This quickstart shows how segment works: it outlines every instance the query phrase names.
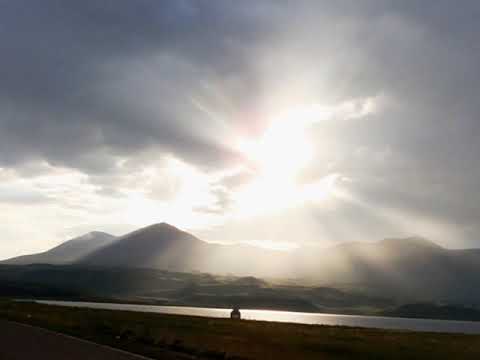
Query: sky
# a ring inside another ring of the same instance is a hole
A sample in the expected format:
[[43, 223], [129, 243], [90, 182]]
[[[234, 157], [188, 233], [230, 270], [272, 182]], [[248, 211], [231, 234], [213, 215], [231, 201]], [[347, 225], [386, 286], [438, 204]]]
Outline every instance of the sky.
[[477, 161], [480, 156], [480, 46], [479, 1], [340, 1], [126, 0], [40, 1], [0, 0], [0, 259], [45, 250], [75, 236], [97, 229], [119, 235], [143, 226], [164, 221], [190, 231], [206, 241], [249, 244], [284, 249], [306, 246], [326, 246], [345, 241], [374, 241], [387, 237], [422, 236], [450, 248], [480, 247], [480, 168]]

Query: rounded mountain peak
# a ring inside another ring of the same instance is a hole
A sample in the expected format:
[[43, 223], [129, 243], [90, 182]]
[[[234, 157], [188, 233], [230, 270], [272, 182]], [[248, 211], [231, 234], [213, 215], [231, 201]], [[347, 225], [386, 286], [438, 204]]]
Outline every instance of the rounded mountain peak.
[[160, 222], [162, 223], [156, 223], [145, 227], [139, 230], [142, 231], [172, 231], [181, 232], [183, 231], [174, 226], [165, 222]]

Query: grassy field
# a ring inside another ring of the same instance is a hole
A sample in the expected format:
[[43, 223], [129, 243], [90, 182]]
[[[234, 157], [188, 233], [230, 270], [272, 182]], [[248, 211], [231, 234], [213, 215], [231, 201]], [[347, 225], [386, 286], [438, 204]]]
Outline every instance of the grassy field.
[[97, 310], [61, 307], [31, 303], [3, 301], [0, 304], [0, 318], [20, 322], [31, 324], [159, 359], [165, 350], [191, 355], [195, 358], [208, 359], [405, 359], [480, 359], [480, 335], [467, 335], [405, 332], [343, 327], [291, 324], [253, 321], [232, 321], [228, 319], [221, 319], [103, 310]]

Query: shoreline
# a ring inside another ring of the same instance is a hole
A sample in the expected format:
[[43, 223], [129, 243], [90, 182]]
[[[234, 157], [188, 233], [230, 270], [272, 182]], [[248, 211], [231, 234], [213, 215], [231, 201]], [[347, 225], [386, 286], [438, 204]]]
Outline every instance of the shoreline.
[[[480, 335], [403, 331], [340, 326], [299, 324], [259, 321], [233, 321], [229, 319], [124, 311], [76, 308], [10, 301], [0, 303], [0, 318], [28, 324], [149, 357], [161, 359], [160, 353], [172, 351], [202, 359], [255, 359], [274, 358], [279, 360], [296, 358], [303, 359], [334, 359], [357, 358], [397, 359], [411, 358], [462, 359], [473, 359], [480, 358]], [[401, 350], [393, 351], [393, 347]]]
[[[428, 317], [405, 315], [382, 311], [374, 312], [363, 312], [359, 311], [345, 312], [336, 312], [320, 311], [314, 312], [291, 309], [285, 310], [272, 307], [259, 307], [257, 308], [245, 308], [240, 310], [255, 311], [266, 311], [290, 313], [310, 315], [323, 315], [369, 317], [392, 319], [406, 319], [415, 320], [438, 321], [458, 322], [479, 323], [480, 320], [476, 320], [448, 318]], [[187, 304], [175, 302], [154, 302], [130, 301], [126, 302], [118, 299], [98, 299], [92, 298], [70, 299], [47, 298], [37, 299], [20, 299], [13, 299], [20, 302], [30, 302], [43, 303], [52, 302], [55, 306], [55, 302], [74, 303], [83, 303], [113, 305], [154, 306], [176, 308], [206, 309], [219, 310], [232, 310], [227, 307], [207, 306], [196, 306], [192, 304]]]

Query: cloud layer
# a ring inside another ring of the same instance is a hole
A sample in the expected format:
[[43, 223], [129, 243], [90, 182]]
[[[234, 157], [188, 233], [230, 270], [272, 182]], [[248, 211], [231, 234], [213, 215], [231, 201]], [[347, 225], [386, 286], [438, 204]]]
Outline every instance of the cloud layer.
[[[2, 2], [0, 17], [0, 211], [8, 214], [0, 248], [0, 258], [44, 248], [96, 225], [118, 233], [151, 221], [168, 220], [197, 230], [199, 234], [216, 241], [263, 241], [328, 242], [344, 240], [372, 240], [382, 237], [418, 233], [451, 247], [478, 246], [479, 186], [480, 127], [478, 94], [480, 90], [480, 48], [477, 40], [480, 5], [475, 1], [464, 1], [460, 7], [449, 1], [336, 1], [299, 1], [294, 4], [275, 1], [53, 1], [19, 1]], [[304, 183], [314, 183], [336, 173], [338, 196], [327, 203], [304, 202], [285, 211], [245, 220], [232, 215], [238, 190], [256, 176], [235, 144], [239, 138], [258, 139], [268, 128], [270, 119], [304, 105], [340, 109], [348, 103], [353, 107], [330, 113], [324, 121], [311, 121], [307, 135], [314, 147], [314, 156], [301, 175]], [[25, 216], [31, 217], [38, 233], [25, 230]], [[376, 111], [364, 111], [361, 105], [372, 99]]]

